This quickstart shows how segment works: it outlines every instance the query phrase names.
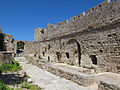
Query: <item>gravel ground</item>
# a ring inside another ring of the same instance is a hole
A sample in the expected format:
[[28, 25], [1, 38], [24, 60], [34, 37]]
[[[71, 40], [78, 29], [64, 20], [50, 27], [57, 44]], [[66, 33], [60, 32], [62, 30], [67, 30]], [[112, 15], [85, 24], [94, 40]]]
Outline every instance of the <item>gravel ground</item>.
[[33, 81], [33, 84], [40, 86], [42, 88], [44, 88], [44, 90], [97, 90], [94, 85], [90, 87], [84, 87], [72, 82], [72, 81], [67, 80], [58, 76], [56, 76], [53, 74], [51, 74], [51, 73], [39, 68], [35, 66], [30, 64], [26, 64], [27, 62], [23, 59], [25, 58], [16, 58], [16, 60], [18, 60], [21, 64], [23, 68], [23, 72], [24, 71], [30, 76]]

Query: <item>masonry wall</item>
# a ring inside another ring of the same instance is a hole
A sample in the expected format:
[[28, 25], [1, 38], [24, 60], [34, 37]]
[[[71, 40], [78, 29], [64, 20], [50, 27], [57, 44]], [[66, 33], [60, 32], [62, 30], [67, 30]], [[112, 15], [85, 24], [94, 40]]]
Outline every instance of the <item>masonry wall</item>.
[[120, 24], [120, 2], [119, 0], [113, 1], [115, 2], [110, 2], [107, 0], [105, 0], [103, 3], [97, 6], [91, 10], [89, 10], [89, 14], [87, 15], [82, 14], [82, 16], [78, 18], [78, 16], [71, 18], [71, 20], [68, 24], [68, 20], [61, 23], [58, 23], [57, 26], [52, 25], [48, 25], [49, 27], [45, 33], [43, 34], [38, 34], [45, 38], [44, 39], [38, 36], [39, 37], [37, 42], [33, 42], [26, 44], [25, 49], [26, 58], [27, 57], [31, 57], [38, 58], [38, 60], [45, 60], [45, 62], [50, 62], [65, 63], [71, 65], [94, 68], [97, 70], [102, 70], [120, 73]]
[[13, 59], [13, 54], [14, 56], [13, 52], [14, 54], [13, 40], [13, 36], [8, 34], [1, 33], [0, 36], [0, 63], [4, 63], [2, 62], [6, 63], [11, 64]]
[[[71, 20], [69, 20], [71, 22], [68, 22], [68, 20], [62, 21], [64, 22], [57, 23], [56, 25], [52, 25], [47, 28], [47, 32], [46, 32], [43, 34], [41, 35], [43, 35], [45, 40], [49, 40], [51, 38], [64, 35], [69, 34], [75, 32], [77, 32], [84, 29], [92, 26], [96, 27], [97, 26], [106, 25], [106, 23], [110, 23], [109, 22], [119, 18], [120, 16], [120, 12], [119, 14], [120, 10], [120, 1], [118, 0], [111, 2], [108, 1], [110, 0], [105, 0], [104, 2], [93, 8], [89, 10], [88, 11], [86, 14], [84, 13], [81, 14], [73, 17], [69, 19]], [[39, 41], [41, 41], [41, 37], [38, 36], [39, 37]], [[35, 37], [37, 37], [37, 35], [36, 33]]]
[[[120, 27], [120, 21], [115, 21], [117, 22], [114, 22], [105, 26], [104, 26], [97, 28], [90, 29], [86, 29], [77, 33], [70, 34], [44, 41], [45, 42], [34, 42], [27, 44], [26, 45], [26, 55], [32, 55], [34, 58], [34, 54], [39, 60], [41, 56], [41, 58], [50, 62], [64, 63], [72, 65], [80, 66], [93, 67], [97, 69], [106, 69], [106, 71], [110, 71], [119, 73], [120, 69], [120, 61], [119, 63], [120, 57], [120, 35], [120, 31], [119, 33]], [[97, 63], [93, 63], [91, 55], [92, 56], [96, 57]]]

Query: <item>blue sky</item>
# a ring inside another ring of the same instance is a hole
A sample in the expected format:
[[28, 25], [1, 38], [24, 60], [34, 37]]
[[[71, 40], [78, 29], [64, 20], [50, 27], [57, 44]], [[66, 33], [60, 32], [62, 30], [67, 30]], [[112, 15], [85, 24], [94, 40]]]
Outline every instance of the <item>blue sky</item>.
[[43, 28], [47, 27], [48, 22], [49, 23], [54, 24], [70, 18], [71, 17], [79, 14], [84, 11], [86, 11], [91, 8], [102, 2], [104, 0], [0, 0], [0, 23], [2, 26], [3, 31], [4, 33], [8, 33], [14, 36], [15, 40], [20, 40], [33, 41], [34, 39], [34, 29], [39, 27], [43, 27]]

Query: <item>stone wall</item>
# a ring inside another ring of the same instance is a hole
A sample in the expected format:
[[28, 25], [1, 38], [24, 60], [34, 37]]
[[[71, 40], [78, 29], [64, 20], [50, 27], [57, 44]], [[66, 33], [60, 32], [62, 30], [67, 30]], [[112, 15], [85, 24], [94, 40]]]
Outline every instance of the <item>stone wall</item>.
[[104, 26], [102, 26], [97, 28], [89, 29], [85, 29], [79, 32], [71, 34], [69, 34], [58, 37], [53, 38], [49, 40], [47, 40], [43, 42], [33, 42], [26, 44], [25, 49], [26, 54], [32, 54], [34, 58], [34, 55], [39, 58], [40, 57], [45, 60], [53, 62], [62, 62], [67, 64], [80, 66], [84, 67], [84, 66], [88, 67], [92, 67], [98, 69], [106, 69], [106, 71], [110, 71], [119, 73], [120, 71], [119, 66], [120, 68], [120, 62], [119, 64], [120, 56], [120, 49], [119, 51], [120, 45], [120, 31], [119, 33], [120, 25], [120, 21], [116, 21]]
[[[45, 40], [49, 40], [51, 38], [64, 35], [69, 34], [75, 32], [77, 32], [86, 28], [94, 27], [103, 25], [107, 25], [105, 24], [119, 18], [120, 16], [120, 7], [119, 2], [120, 4], [119, 0], [116, 0], [112, 2], [108, 1], [110, 0], [105, 0], [104, 2], [93, 8], [89, 10], [88, 11], [87, 13], [83, 12], [82, 14], [75, 16], [71, 18], [69, 19], [71, 20], [66, 20], [62, 22], [58, 23], [55, 25], [49, 24], [46, 32], [45, 33], [40, 35], [39, 33], [39, 35], [35, 34], [35, 37], [38, 37], [39, 37], [39, 39], [37, 38], [37, 42], [39, 40], [39, 41], [43, 40], [43, 36]], [[36, 38], [35, 39], [36, 42]], [[69, 21], [71, 22], [68, 22]]]
[[14, 37], [12, 35], [8, 34], [4, 34], [4, 42], [6, 49], [6, 51], [14, 51], [13, 43], [14, 41]]
[[44, 39], [44, 35], [43, 35], [46, 31], [46, 29], [42, 28], [37, 28], [36, 30], [35, 28], [34, 36], [34, 40], [37, 41], [43, 41]]
[[0, 63], [4, 63], [2, 62], [6, 63], [11, 64], [14, 56], [14, 51], [13, 42], [14, 40], [12, 35], [1, 33], [0, 36]]
[[[71, 65], [81, 66], [83, 67], [94, 68], [99, 71], [99, 70], [115, 72], [120, 73], [120, 46], [120, 17], [120, 4], [119, 6], [120, 2], [119, 0], [113, 1], [115, 2], [110, 2], [107, 0], [105, 0], [103, 3], [92, 9], [93, 11], [89, 10], [89, 14], [86, 15], [83, 13], [76, 18], [73, 21], [72, 17], [70, 23], [69, 21], [69, 24], [67, 20], [57, 24], [57, 25], [48, 24], [47, 32], [46, 30], [42, 35], [40, 29], [37, 30], [41, 33], [34, 37], [38, 37], [34, 40], [37, 42], [31, 42], [26, 44], [25, 47], [25, 53], [27, 56], [31, 56], [40, 60], [45, 60], [45, 62], [50, 62], [65, 63]], [[34, 34], [37, 35], [37, 32]]]
[[13, 53], [13, 52], [2, 51], [1, 53], [0, 51], [0, 63], [12, 64], [12, 60], [14, 59], [13, 56], [14, 58]]
[[108, 83], [101, 81], [98, 87], [98, 90], [120, 90], [120, 85], [115, 83], [116, 84], [114, 84], [110, 82], [106, 82]]
[[13, 43], [14, 39], [12, 35], [1, 33], [0, 36], [0, 51], [14, 51]]

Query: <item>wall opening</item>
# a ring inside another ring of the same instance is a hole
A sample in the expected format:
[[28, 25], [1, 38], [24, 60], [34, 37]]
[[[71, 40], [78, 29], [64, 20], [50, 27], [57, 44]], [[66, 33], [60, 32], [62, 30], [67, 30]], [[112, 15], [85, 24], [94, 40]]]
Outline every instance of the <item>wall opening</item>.
[[97, 59], [96, 55], [90, 55], [91, 61], [92, 59], [92, 64], [97, 65]]
[[17, 51], [16, 51], [18, 56], [19, 56], [23, 55], [24, 51], [24, 47], [25, 43], [23, 41], [19, 41], [18, 43], [17, 41]]
[[67, 52], [65, 53], [67, 58], [69, 59], [70, 57], [69, 53]]
[[50, 57], [48, 55], [48, 62], [50, 62]]
[[70, 40], [69, 40], [67, 44], [71, 44], [76, 43], [77, 45], [77, 49], [76, 53], [78, 54], [78, 63], [80, 66], [81, 62], [81, 48], [79, 43], [76, 39], [72, 39]]
[[60, 52], [56, 52], [58, 62], [59, 60], [60, 62], [61, 57], [61, 53]]
[[45, 56], [45, 52], [43, 52], [43, 56]]
[[50, 45], [48, 45], [48, 50], [50, 50]]

